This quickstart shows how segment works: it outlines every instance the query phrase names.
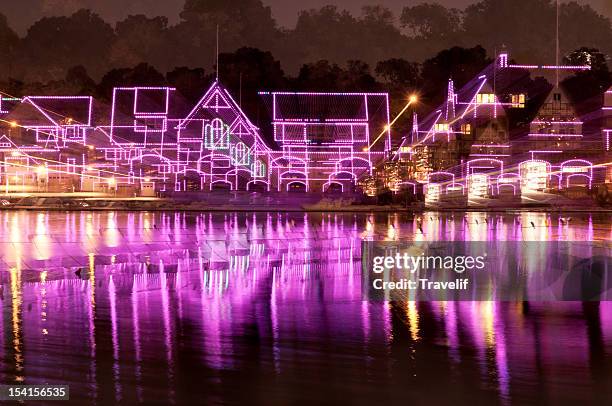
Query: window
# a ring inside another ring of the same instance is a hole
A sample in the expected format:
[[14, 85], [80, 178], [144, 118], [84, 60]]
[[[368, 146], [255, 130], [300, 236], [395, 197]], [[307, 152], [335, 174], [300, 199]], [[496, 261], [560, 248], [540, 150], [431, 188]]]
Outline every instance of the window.
[[560, 102], [561, 100], [561, 93], [554, 93], [553, 96], [553, 100], [556, 101]]
[[447, 132], [449, 131], [449, 127], [448, 123], [436, 123], [434, 127], [434, 130], [437, 132]]
[[251, 156], [249, 150], [245, 144], [239, 141], [235, 146], [232, 147], [232, 156], [235, 165], [249, 165]]
[[225, 149], [229, 148], [229, 127], [224, 124], [222, 120], [215, 118], [217, 119], [212, 120], [210, 124], [206, 124], [204, 127], [204, 142], [206, 148], [213, 149]]
[[476, 99], [477, 104], [491, 104], [495, 103], [495, 97], [493, 93], [478, 93]]
[[263, 162], [259, 160], [255, 160], [252, 165], [252, 171], [253, 177], [258, 178], [260, 178], [265, 177], [266, 171], [266, 166]]
[[134, 128], [135, 132], [142, 133], [148, 133], [146, 132], [154, 133], [158, 133], [165, 132], [167, 129], [166, 117], [153, 117], [137, 116], [134, 122]]
[[511, 97], [511, 106], [514, 108], [525, 108], [525, 102], [526, 98], [525, 94], [512, 94]]
[[466, 134], [471, 134], [471, 124], [467, 123], [461, 125], [461, 133]]
[[309, 132], [304, 125], [304, 134], [308, 134], [309, 139], [308, 142], [315, 144], [333, 143], [337, 136], [337, 128], [334, 126], [318, 126], [310, 131]]

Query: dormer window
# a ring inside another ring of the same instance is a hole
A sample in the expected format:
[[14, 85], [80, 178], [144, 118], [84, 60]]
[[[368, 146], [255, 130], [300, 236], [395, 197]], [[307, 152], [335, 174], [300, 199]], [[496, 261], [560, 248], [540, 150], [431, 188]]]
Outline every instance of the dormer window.
[[561, 100], [561, 93], [554, 93], [553, 96], [553, 100], [556, 101], [560, 102]]
[[434, 130], [437, 132], [448, 132], [449, 130], [449, 124], [447, 123], [436, 123], [434, 127]]
[[525, 104], [526, 98], [525, 94], [512, 94], [511, 97], [511, 106], [514, 108], [525, 108]]
[[478, 93], [476, 99], [477, 104], [494, 104], [495, 102], [495, 97], [493, 93]]

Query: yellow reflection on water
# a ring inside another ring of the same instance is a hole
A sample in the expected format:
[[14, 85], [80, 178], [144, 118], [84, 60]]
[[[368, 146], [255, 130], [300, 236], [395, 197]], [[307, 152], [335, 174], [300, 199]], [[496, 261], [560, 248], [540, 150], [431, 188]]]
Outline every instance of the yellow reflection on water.
[[24, 230], [23, 225], [20, 221], [20, 212], [13, 212], [11, 216], [10, 223], [10, 242], [13, 248], [7, 252], [7, 257], [9, 263], [14, 263], [16, 267], [21, 267], [22, 256], [23, 252], [23, 236], [22, 234]]
[[152, 226], [150, 217], [148, 212], [145, 212], [144, 215], [141, 213], [139, 220], [143, 226], [141, 241], [147, 243], [145, 242], [150, 242], [152, 239]]
[[11, 300], [13, 345], [15, 372], [16, 370], [15, 381], [20, 382], [24, 381], [23, 371], [24, 359], [23, 350], [22, 327], [21, 312], [22, 314], [22, 297], [21, 274], [21, 270], [13, 266], [10, 271]]
[[387, 233], [386, 240], [389, 241], [393, 241], [398, 239], [398, 238], [395, 226], [391, 223], [389, 223], [387, 229]]
[[550, 238], [550, 222], [547, 213], [522, 212], [520, 218], [520, 223], [522, 231], [522, 239], [525, 241], [548, 241]]
[[90, 300], [92, 312], [95, 310], [96, 301], [95, 298], [95, 255], [94, 253], [90, 253], [88, 254], [89, 264], [89, 278], [91, 297], [90, 295]]
[[495, 302], [490, 301], [480, 303], [480, 308], [483, 328], [485, 335], [485, 339], [487, 346], [492, 347], [495, 343], [494, 321], [495, 307]]
[[406, 307], [406, 311], [409, 323], [409, 330], [413, 341], [418, 341], [420, 337], [419, 336], [419, 316], [416, 301], [410, 300], [412, 301], [407, 301]]
[[486, 213], [476, 212], [468, 212], [466, 215], [466, 225], [468, 232], [468, 237], [467, 235], [469, 241], [487, 241], [488, 223]]
[[36, 217], [36, 221], [35, 236], [33, 240], [35, 248], [34, 253], [34, 258], [43, 260], [45, 259], [49, 259], [51, 255], [51, 241], [48, 233], [49, 231], [47, 221], [48, 217], [48, 213], [38, 213]]
[[366, 218], [366, 223], [364, 232], [361, 234], [361, 238], [366, 240], [370, 240], [373, 238], [375, 229], [375, 220], [374, 216], [371, 215]]
[[105, 242], [107, 246], [112, 247], [117, 247], [119, 244], [119, 232], [117, 228], [117, 225], [115, 213], [109, 212], [107, 216], [107, 220], [105, 236]]
[[94, 233], [93, 221], [93, 217], [91, 213], [86, 214], [85, 225], [86, 233], [87, 237], [93, 237]]
[[96, 284], [95, 277], [95, 253], [88, 253], [88, 262], [89, 278], [88, 282], [89, 294], [89, 306], [86, 307], [88, 311], [88, 324], [90, 356], [90, 364], [89, 373], [94, 382], [96, 378], [96, 352], [95, 325], [94, 321], [96, 317], [96, 305], [95, 288]]

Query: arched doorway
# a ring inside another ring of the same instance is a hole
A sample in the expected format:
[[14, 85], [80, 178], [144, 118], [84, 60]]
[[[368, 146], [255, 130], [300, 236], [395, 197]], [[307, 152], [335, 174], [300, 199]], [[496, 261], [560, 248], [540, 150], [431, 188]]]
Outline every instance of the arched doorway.
[[294, 181], [287, 184], [287, 190], [288, 192], [297, 193], [304, 193], [308, 190], [306, 190], [306, 185], [304, 182], [298, 181]]

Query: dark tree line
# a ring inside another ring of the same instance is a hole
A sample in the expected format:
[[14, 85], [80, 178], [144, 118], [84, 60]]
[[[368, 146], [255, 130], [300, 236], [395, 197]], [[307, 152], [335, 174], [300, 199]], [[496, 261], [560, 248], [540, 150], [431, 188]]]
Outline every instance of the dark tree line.
[[[462, 10], [446, 8], [436, 3], [425, 3], [405, 7], [398, 17], [382, 6], [365, 6], [358, 17], [332, 6], [300, 11], [295, 28], [287, 29], [278, 26], [269, 7], [263, 5], [262, 0], [186, 0], [178, 23], [171, 25], [166, 17], [147, 17], [143, 15], [130, 15], [112, 26], [90, 10], [81, 9], [69, 16], [45, 17], [34, 23], [22, 39], [10, 27], [10, 22], [0, 15], [0, 78], [9, 77], [31, 82], [63, 79], [68, 68], [82, 64], [96, 81], [110, 69], [132, 67], [143, 62], [151, 65], [161, 72], [167, 72], [178, 66], [211, 68], [215, 60], [216, 27], [219, 26], [221, 51], [230, 52], [245, 46], [269, 51], [282, 62], [283, 68], [294, 76], [304, 64], [323, 59], [343, 66], [348, 60], [360, 60], [374, 67], [377, 62], [400, 57], [415, 62], [423, 62], [441, 50], [455, 46], [470, 48], [480, 44], [491, 56], [505, 44], [517, 60], [533, 63], [552, 63], [554, 59], [555, 8], [552, 0], [482, 0]], [[561, 30], [560, 41], [563, 55], [582, 46], [600, 49], [606, 55], [612, 54], [612, 26], [610, 20], [596, 13], [590, 6], [570, 2], [561, 4], [560, 15]]]

